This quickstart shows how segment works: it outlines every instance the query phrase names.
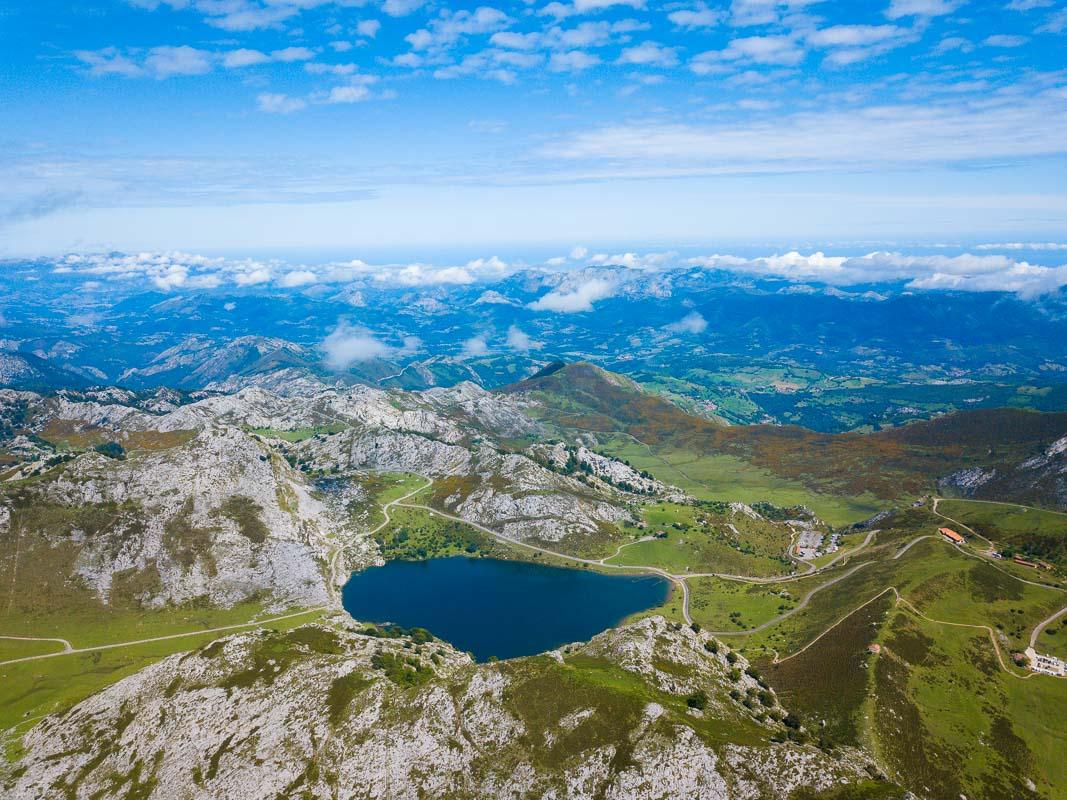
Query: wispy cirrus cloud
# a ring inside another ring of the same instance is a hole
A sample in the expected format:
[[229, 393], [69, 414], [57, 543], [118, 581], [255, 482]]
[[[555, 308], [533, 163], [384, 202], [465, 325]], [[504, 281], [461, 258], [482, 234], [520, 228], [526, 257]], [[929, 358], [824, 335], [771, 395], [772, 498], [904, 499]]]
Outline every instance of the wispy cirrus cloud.
[[980, 108], [967, 103], [943, 104], [935, 107], [903, 104], [832, 111], [804, 112], [741, 124], [698, 125], [656, 122], [610, 126], [584, 130], [545, 146], [541, 151], [548, 157], [570, 160], [640, 162], [646, 171], [651, 164], [685, 163], [691, 166], [720, 166], [725, 172], [770, 171], [803, 171], [875, 164], [949, 163], [1006, 157], [1017, 158], [1067, 153], [1067, 139], [1061, 134], [1067, 124], [1067, 104], [1056, 89], [1024, 97], [1009, 95], [1000, 100], [992, 98]]

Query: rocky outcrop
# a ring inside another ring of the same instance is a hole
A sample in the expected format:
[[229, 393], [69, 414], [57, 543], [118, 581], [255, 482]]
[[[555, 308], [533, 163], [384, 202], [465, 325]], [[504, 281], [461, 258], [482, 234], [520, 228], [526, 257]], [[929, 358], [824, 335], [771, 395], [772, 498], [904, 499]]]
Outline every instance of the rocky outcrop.
[[[477, 666], [447, 645], [365, 636], [354, 623], [307, 626], [288, 633], [256, 632], [229, 637], [193, 653], [168, 658], [90, 698], [63, 715], [44, 720], [25, 737], [26, 753], [6, 794], [15, 800], [52, 796], [112, 798], [133, 795], [149, 798], [183, 797], [256, 799], [298, 795], [313, 798], [527, 797], [638, 800], [687, 797], [714, 800], [784, 797], [802, 786], [818, 791], [861, 779], [865, 759], [856, 751], [842, 750], [831, 757], [812, 747], [772, 741], [781, 726], [769, 718], [760, 721], [728, 695], [734, 685], [723, 660], [705, 647], [710, 638], [655, 617], [541, 657]], [[715, 702], [701, 711], [686, 700], [699, 690]], [[658, 679], [660, 673], [682, 676], [672, 683]]]
[[440, 508], [468, 520], [493, 528], [514, 538], [557, 541], [570, 534], [595, 534], [601, 525], [616, 523], [631, 517], [631, 513], [574, 478], [555, 473], [522, 454], [501, 452], [487, 443], [464, 446], [413, 433], [379, 432], [375, 433], [352, 430], [308, 440], [288, 449], [295, 459], [317, 468], [336, 471], [380, 471], [411, 472], [439, 480], [444, 488]]
[[1051, 507], [1067, 510], [1067, 435], [1051, 443], [1039, 453], [1016, 464], [999, 465], [995, 468], [974, 467], [953, 473], [938, 481], [938, 488], [944, 493], [971, 498], [1015, 502], [1031, 505]]
[[[210, 427], [180, 446], [144, 452], [120, 461], [94, 452], [80, 456], [35, 485], [19, 499], [24, 506], [55, 506], [68, 509], [93, 509], [100, 522], [52, 530], [42, 522], [33, 532], [53, 542], [77, 546], [74, 575], [106, 602], [117, 575], [144, 575], [137, 600], [147, 606], [206, 598], [216, 605], [229, 605], [265, 591], [279, 601], [312, 605], [328, 600], [323, 567], [332, 542], [344, 538], [346, 521], [311, 494], [304, 478], [256, 438], [233, 427]], [[374, 559], [369, 543], [364, 550], [364, 562]]]

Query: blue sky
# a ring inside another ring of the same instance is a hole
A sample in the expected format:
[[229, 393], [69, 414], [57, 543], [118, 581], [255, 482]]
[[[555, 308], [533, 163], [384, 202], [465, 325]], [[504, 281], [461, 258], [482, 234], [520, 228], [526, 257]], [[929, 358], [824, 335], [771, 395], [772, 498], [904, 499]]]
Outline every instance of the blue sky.
[[1067, 239], [1067, 3], [1050, 0], [948, 0], [661, 2], [650, 0], [439, 4], [406, 0], [0, 0], [0, 181], [0, 254], [25, 255], [74, 251], [191, 249], [222, 254], [326, 250], [362, 257], [374, 253], [542, 249], [583, 244], [686, 247], [743, 242], [770, 248], [811, 242], [954, 243]]

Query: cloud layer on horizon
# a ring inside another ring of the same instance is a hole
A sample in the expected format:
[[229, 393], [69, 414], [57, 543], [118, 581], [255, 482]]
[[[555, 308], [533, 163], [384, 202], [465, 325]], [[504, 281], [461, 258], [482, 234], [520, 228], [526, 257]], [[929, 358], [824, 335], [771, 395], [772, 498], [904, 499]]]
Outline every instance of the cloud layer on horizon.
[[[230, 287], [277, 291], [340, 291], [346, 286], [430, 290], [439, 287], [495, 284], [524, 271], [549, 281], [548, 290], [526, 304], [533, 312], [584, 313], [622, 291], [629, 277], [688, 269], [714, 270], [752, 277], [841, 287], [868, 284], [899, 284], [911, 290], [939, 290], [1011, 292], [1027, 300], [1067, 286], [1067, 264], [1047, 266], [1016, 257], [1021, 249], [1056, 257], [1067, 245], [1050, 242], [977, 245], [974, 252], [946, 255], [880, 251], [859, 255], [833, 255], [818, 251], [807, 253], [792, 251], [757, 257], [718, 254], [684, 257], [674, 252], [591, 253], [576, 247], [569, 257], [549, 258], [543, 264], [510, 263], [496, 256], [473, 259], [461, 265], [400, 264], [373, 265], [358, 259], [314, 265], [296, 265], [285, 262], [210, 257], [182, 252], [72, 255], [40, 263], [56, 275], [80, 275], [95, 281], [142, 281], [159, 291], [208, 290]], [[485, 302], [517, 302], [495, 290]], [[679, 333], [698, 325], [696, 318], [677, 323]], [[518, 330], [511, 346], [521, 349], [524, 335]]]

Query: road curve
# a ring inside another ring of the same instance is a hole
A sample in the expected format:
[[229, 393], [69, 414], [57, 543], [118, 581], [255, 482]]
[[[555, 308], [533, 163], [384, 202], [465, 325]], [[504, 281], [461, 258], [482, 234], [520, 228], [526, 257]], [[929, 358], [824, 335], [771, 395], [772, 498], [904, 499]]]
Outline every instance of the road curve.
[[1064, 607], [1041, 622], [1033, 629], [1029, 641], [1030, 648], [1036, 648], [1037, 639], [1046, 627], [1057, 619], [1067, 614], [1067, 607]]
[[63, 652], [70, 651], [74, 649], [68, 640], [60, 638], [32, 637], [0, 635], [0, 640], [22, 641], [33, 642], [49, 642], [58, 643], [63, 646]]
[[[366, 536], [370, 537], [387, 526], [391, 521], [389, 511], [393, 506], [402, 505], [403, 501], [415, 495], [432, 486], [432, 480], [423, 476], [418, 476], [427, 482], [424, 485], [416, 488], [400, 497], [386, 503], [381, 506], [385, 520], [374, 528], [366, 532]], [[340, 583], [340, 577], [338, 573], [338, 561], [343, 554], [347, 550], [346, 546], [342, 545], [335, 550], [330, 559], [329, 591], [336, 602], [337, 598], [337, 589]]]

